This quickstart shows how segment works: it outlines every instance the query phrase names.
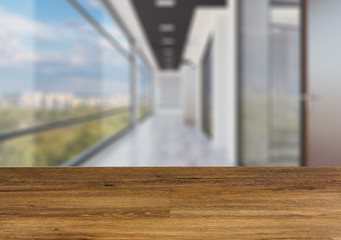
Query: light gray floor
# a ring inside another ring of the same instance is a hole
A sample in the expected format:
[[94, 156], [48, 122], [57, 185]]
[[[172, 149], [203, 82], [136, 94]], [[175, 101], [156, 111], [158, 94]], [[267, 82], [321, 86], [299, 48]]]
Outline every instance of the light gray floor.
[[184, 125], [179, 115], [173, 114], [165, 114], [161, 115], [155, 115], [139, 125], [134, 131], [96, 156], [82, 166], [126, 166], [130, 167], [137, 166], [232, 166], [231, 162], [226, 158], [224, 152], [213, 148], [210, 141], [201, 133], [192, 127]]

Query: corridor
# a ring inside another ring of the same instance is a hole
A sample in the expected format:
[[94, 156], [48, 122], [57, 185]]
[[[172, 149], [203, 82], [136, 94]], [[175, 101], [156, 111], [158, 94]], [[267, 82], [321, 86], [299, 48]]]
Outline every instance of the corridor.
[[211, 142], [200, 132], [193, 127], [184, 125], [180, 115], [173, 113], [164, 113], [162, 114], [156, 114], [142, 122], [140, 126], [131, 133], [84, 164], [83, 166], [95, 166], [99, 167], [110, 166], [167, 166], [232, 166], [233, 162], [228, 160], [223, 150], [215, 149]]

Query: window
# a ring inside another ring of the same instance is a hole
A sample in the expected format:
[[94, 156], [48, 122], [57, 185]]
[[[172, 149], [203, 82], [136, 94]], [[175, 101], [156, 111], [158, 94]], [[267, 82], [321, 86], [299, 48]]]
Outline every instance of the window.
[[95, 20], [95, 21], [103, 27], [126, 51], [130, 51], [130, 46], [128, 38], [126, 36], [121, 29], [117, 23], [107, 11], [103, 5], [102, 1], [100, 0], [77, 0], [77, 1]]
[[139, 57], [138, 60], [138, 116], [139, 118], [143, 118], [145, 116], [150, 112], [151, 108], [151, 90], [152, 92], [151, 85], [151, 74], [150, 69], [146, 62], [143, 58]]
[[[0, 73], [0, 166], [55, 166], [64, 164], [90, 148], [99, 144], [129, 126], [130, 120], [130, 64], [129, 59], [111, 45], [68, 1], [62, 0], [1, 0], [0, 8]], [[98, 1], [82, 1], [82, 5], [98, 20], [100, 15], [105, 16], [99, 21], [125, 49], [129, 48], [128, 41], [113, 20], [101, 5], [97, 5]]]

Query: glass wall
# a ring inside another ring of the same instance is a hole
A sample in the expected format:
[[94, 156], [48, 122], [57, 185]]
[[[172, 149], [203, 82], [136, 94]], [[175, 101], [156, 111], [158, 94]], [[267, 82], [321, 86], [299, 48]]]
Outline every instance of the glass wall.
[[78, 4], [79, 4], [90, 14], [92, 18], [110, 34], [114, 39], [116, 41], [120, 44], [120, 46], [124, 48], [125, 50], [130, 52], [130, 46], [129, 41], [127, 37], [119, 26], [118, 24], [107, 11], [100, 0], [90, 0], [86, 1], [82, 0], [76, 0]]
[[240, 150], [241, 164], [248, 166], [299, 166], [301, 161], [301, 83], [301, 63], [300, 8], [300, 1], [274, 0], [243, 0], [240, 5], [241, 11], [241, 22], [240, 37], [241, 41], [240, 82]]
[[[1, 0], [0, 5], [0, 121], [0, 166], [54, 166], [63, 164], [129, 126], [130, 122], [130, 77], [131, 65], [128, 57], [130, 53], [128, 40], [112, 17], [106, 11], [99, 1], [79, 1], [88, 14], [97, 22], [110, 33], [113, 38], [121, 45], [121, 49], [117, 49], [99, 33], [80, 12], [66, 0]], [[122, 54], [122, 49], [126, 49], [126, 54]]]
[[138, 79], [138, 118], [142, 118], [147, 115], [151, 111], [151, 107], [152, 85], [152, 81], [150, 69], [146, 62], [142, 57], [138, 57], [138, 69], [137, 73]]
[[301, 107], [300, 103], [301, 83], [301, 62], [300, 54], [301, 50], [300, 21], [300, 8], [297, 1], [296, 5], [287, 5], [272, 4], [270, 10], [270, 44], [271, 48], [270, 55], [270, 77], [269, 81], [270, 87], [270, 94], [269, 98], [270, 110], [269, 116], [270, 122], [270, 150], [269, 157], [274, 164], [285, 162], [286, 165], [299, 165], [301, 154]]

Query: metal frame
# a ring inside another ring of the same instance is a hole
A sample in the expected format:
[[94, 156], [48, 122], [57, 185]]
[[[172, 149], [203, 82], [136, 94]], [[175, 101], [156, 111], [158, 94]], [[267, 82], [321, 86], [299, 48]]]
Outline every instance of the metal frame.
[[113, 18], [118, 25], [124, 33], [128, 39], [128, 40], [130, 43], [135, 42], [135, 40], [132, 33], [131, 33], [129, 29], [126, 25], [121, 18], [119, 14], [116, 10], [112, 5], [109, 0], [101, 0], [101, 1]]
[[302, 126], [301, 133], [301, 140], [302, 166], [309, 166], [309, 137], [308, 126], [309, 122], [308, 113], [308, 104], [307, 99], [303, 96], [307, 96], [309, 92], [308, 68], [308, 4], [309, 0], [301, 0], [301, 67], [302, 65], [301, 76], [302, 80], [301, 85], [301, 89], [303, 98], [301, 102], [301, 109], [302, 113], [301, 126]]
[[243, 98], [242, 89], [242, 76], [243, 66], [242, 62], [243, 58], [242, 57], [241, 58], [243, 49], [242, 47], [243, 43], [242, 30], [243, 17], [242, 10], [242, 0], [238, 1], [237, 2], [238, 14], [237, 27], [238, 31], [237, 35], [238, 51], [238, 65], [237, 70], [238, 74], [237, 78], [238, 80], [236, 86], [237, 84], [237, 137], [237, 150], [238, 160], [237, 162], [239, 166], [245, 166], [242, 160], [243, 158], [242, 144], [242, 140], [243, 130], [241, 122], [240, 124], [242, 117], [242, 96]]
[[97, 21], [83, 8], [81, 4], [79, 4], [77, 0], [67, 0], [71, 6], [72, 5], [97, 31], [101, 35], [117, 50], [125, 57], [129, 60], [131, 56], [130, 57], [131, 53], [130, 53], [124, 49], [118, 41], [104, 28]]
[[75, 125], [95, 120], [107, 118], [112, 116], [119, 115], [126, 113], [127, 113], [127, 108], [116, 108], [118, 109], [113, 109], [99, 112], [80, 117], [69, 118], [69, 119], [61, 121], [53, 122], [33, 127], [20, 130], [14, 131], [8, 133], [0, 134], [0, 142], [14, 138], [23, 136], [47, 131]]

